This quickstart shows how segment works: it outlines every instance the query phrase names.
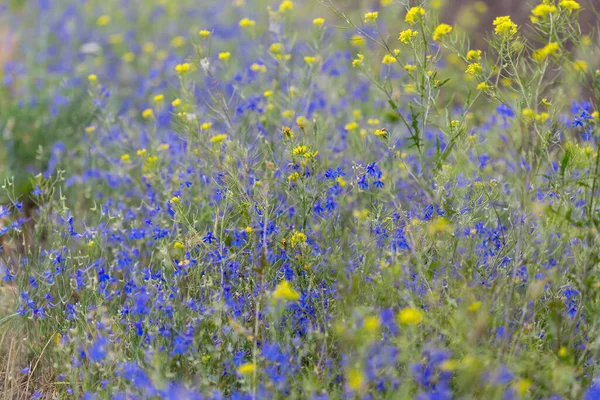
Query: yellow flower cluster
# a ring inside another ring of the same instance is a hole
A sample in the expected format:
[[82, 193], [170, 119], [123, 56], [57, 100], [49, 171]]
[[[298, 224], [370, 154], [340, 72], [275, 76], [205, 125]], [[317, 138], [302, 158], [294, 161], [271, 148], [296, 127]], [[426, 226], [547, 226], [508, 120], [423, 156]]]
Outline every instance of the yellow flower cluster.
[[277, 300], [284, 301], [296, 301], [300, 298], [300, 294], [292, 288], [288, 280], [284, 280], [278, 284], [273, 293], [273, 298]]
[[405, 22], [406, 22], [411, 25], [412, 25], [421, 17], [425, 15], [425, 10], [421, 7], [413, 7], [408, 10], [408, 11], [405, 17]]
[[401, 42], [405, 44], [409, 44], [412, 40], [412, 39], [418, 35], [418, 32], [411, 29], [410, 29], [405, 30], [400, 32], [398, 40]]
[[500, 36], [509, 36], [513, 35], [517, 33], [517, 25], [511, 20], [510, 16], [502, 16], [497, 18], [493, 21], [493, 25], [495, 28], [495, 33]]
[[549, 56], [555, 54], [558, 50], [559, 52], [560, 48], [559, 44], [555, 42], [552, 42], [547, 44], [547, 45], [540, 49], [535, 50], [533, 53], [533, 58], [537, 61], [539, 62], [544, 60], [545, 59]]
[[472, 63], [467, 66], [466, 73], [472, 75], [477, 75], [481, 74], [483, 69], [482, 68], [481, 64], [477, 63]]
[[453, 28], [449, 25], [444, 23], [442, 23], [435, 28], [433, 35], [433, 39], [434, 41], [438, 41], [445, 36], [451, 32]]

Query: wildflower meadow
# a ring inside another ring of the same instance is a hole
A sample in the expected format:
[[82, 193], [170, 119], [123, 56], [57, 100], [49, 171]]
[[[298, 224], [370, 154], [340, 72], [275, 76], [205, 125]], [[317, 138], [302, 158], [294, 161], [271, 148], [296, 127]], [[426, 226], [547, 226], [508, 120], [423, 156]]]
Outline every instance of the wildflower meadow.
[[592, 0], [538, 0], [528, 3], [527, 14], [491, 15], [493, 2], [445, 0], [9, 0], [0, 5], [0, 391], [2, 399], [430, 399], [600, 399], [600, 35], [600, 4]]

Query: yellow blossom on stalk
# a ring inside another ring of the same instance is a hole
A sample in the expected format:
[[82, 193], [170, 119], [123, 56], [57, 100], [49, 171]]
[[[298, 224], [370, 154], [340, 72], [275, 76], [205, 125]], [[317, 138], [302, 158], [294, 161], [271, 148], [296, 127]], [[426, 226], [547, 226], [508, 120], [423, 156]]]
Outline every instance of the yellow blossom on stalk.
[[171, 45], [176, 48], [182, 47], [185, 43], [185, 38], [182, 36], [177, 36], [171, 40]]
[[254, 27], [256, 23], [255, 21], [247, 18], [244, 18], [240, 20], [239, 25], [241, 27]]
[[283, 51], [283, 45], [280, 43], [274, 43], [270, 45], [269, 50], [272, 54], [278, 55], [282, 53]]
[[144, 148], [145, 149], [141, 149], [137, 150], [136, 154], [139, 156], [145, 156], [147, 152], [148, 151]]
[[293, 110], [285, 110], [282, 112], [282, 116], [285, 118], [290, 119], [294, 117], [295, 113]]
[[450, 372], [456, 370], [458, 366], [458, 364], [456, 360], [448, 359], [442, 362], [439, 367], [441, 371]]
[[555, 42], [552, 42], [547, 44], [547, 45], [540, 49], [535, 50], [532, 55], [535, 60], [539, 62], [544, 60], [545, 59], [550, 55], [552, 55], [556, 53], [556, 52], [560, 50], [560, 48], [559, 44]]
[[371, 332], [375, 332], [379, 329], [380, 325], [380, 320], [379, 316], [375, 315], [376, 316], [370, 316], [365, 318], [363, 323], [363, 327], [368, 331]]
[[89, 126], [85, 128], [85, 132], [88, 133], [93, 133], [96, 129], [96, 127], [92, 125], [93, 126]]
[[569, 10], [570, 14], [573, 10], [579, 10], [581, 7], [577, 1], [571, 0], [563, 0], [558, 3], [561, 8]]
[[364, 17], [365, 22], [374, 22], [378, 17], [378, 12], [374, 11], [376, 12], [367, 12]]
[[273, 297], [275, 300], [290, 301], [296, 301], [300, 298], [300, 294], [292, 288], [288, 280], [284, 280], [278, 284], [273, 293]]
[[476, 90], [485, 91], [491, 89], [491, 86], [485, 82], [482, 82], [478, 84], [476, 88], [478, 89]]
[[568, 354], [567, 348], [565, 346], [561, 346], [558, 351], [558, 356], [561, 358], [565, 358]]
[[350, 41], [352, 45], [357, 47], [361, 46], [365, 44], [365, 40], [364, 37], [358, 34], [354, 34], [350, 39]]
[[156, 102], [160, 102], [164, 100], [164, 96], [163, 94], [159, 94], [155, 96], [154, 96], [153, 100]]
[[307, 118], [303, 116], [299, 116], [296, 120], [296, 124], [302, 129], [305, 128], [306, 124], [307, 126], [309, 122]]
[[347, 373], [346, 380], [349, 391], [357, 391], [363, 387], [364, 381], [364, 373], [360, 370], [355, 368], [351, 368]]
[[542, 3], [533, 8], [532, 13], [535, 16], [539, 18], [545, 18], [550, 14], [556, 13], [558, 11], [557, 7], [551, 4], [543, 3]]
[[520, 397], [525, 396], [529, 391], [532, 384], [532, 382], [528, 379], [519, 379], [516, 384], [516, 390]]
[[335, 180], [338, 185], [342, 188], [344, 188], [347, 184], [343, 177], [341, 176], [340, 176]]
[[249, 375], [254, 373], [255, 369], [255, 365], [252, 363], [245, 363], [241, 365], [240, 365], [237, 371], [240, 375]]
[[325, 20], [325, 19], [320, 17], [318, 18], [313, 19], [313, 25], [320, 27], [324, 24]]
[[179, 196], [175, 196], [171, 198], [170, 201], [171, 204], [178, 204], [180, 202], [181, 198]]
[[230, 59], [231, 53], [229, 52], [222, 52], [218, 54], [218, 58], [223, 61], [226, 61]]
[[177, 64], [175, 68], [176, 72], [180, 73], [184, 73], [190, 71], [191, 67], [192, 66], [188, 63], [184, 63], [180, 64]]
[[152, 117], [153, 115], [153, 110], [151, 109], [145, 109], [142, 113], [142, 117], [146, 119]]
[[101, 16], [97, 19], [96, 24], [99, 26], [104, 26], [108, 25], [111, 21], [111, 17], [107, 15], [102, 15], [104, 16]]
[[207, 30], [203, 30], [205, 29], [199, 31], [199, 35], [204, 38], [208, 37], [209, 35], [210, 37], [211, 32]]
[[301, 232], [296, 232], [291, 236], [290, 240], [290, 244], [293, 249], [296, 245], [305, 243], [307, 238], [305, 234]]
[[410, 73], [415, 71], [417, 67], [415, 65], [407, 64], [406, 64], [404, 68], [406, 71]]
[[293, 9], [293, 2], [289, 0], [286, 0], [282, 2], [279, 7], [279, 12], [283, 13], [284, 12]]
[[121, 161], [125, 163], [129, 162], [130, 160], [130, 155], [128, 154], [123, 154], [121, 157]]
[[418, 32], [411, 29], [407, 29], [405, 30], [400, 32], [398, 40], [403, 43], [405, 44], [409, 44], [412, 40], [412, 39], [418, 35]]
[[250, 68], [253, 71], [258, 72], [265, 73], [267, 69], [266, 65], [262, 64], [253, 63]]
[[212, 127], [212, 123], [210, 122], [204, 122], [206, 123], [202, 123], [200, 127], [201, 127], [202, 130], [207, 130], [211, 128]]
[[296, 156], [298, 155], [302, 155], [308, 151], [307, 146], [296, 146], [292, 151], [292, 155]]
[[421, 323], [424, 317], [422, 311], [416, 308], [411, 307], [407, 307], [403, 309], [398, 313], [398, 320], [400, 324], [407, 325], [417, 325]]
[[176, 249], [183, 249], [184, 247], [184, 246], [181, 242], [177, 241], [175, 243], [174, 241], [173, 248]]
[[534, 115], [534, 111], [530, 108], [524, 108], [521, 113], [522, 114], [524, 118], [532, 118]]
[[273, 92], [269, 90], [268, 90], [264, 92], [263, 91], [263, 95], [264, 97], [268, 97], [272, 96]]
[[424, 16], [425, 12], [425, 10], [421, 7], [413, 7], [408, 10], [408, 11], [405, 17], [405, 22], [406, 22], [411, 25], [413, 25], [419, 18], [420, 17]]
[[290, 182], [295, 182], [299, 177], [299, 173], [297, 172], [295, 172], [291, 174], [287, 177], [288, 184]]
[[385, 7], [391, 5], [393, 2], [393, 0], [381, 0], [380, 3], [382, 7]]
[[347, 131], [351, 131], [354, 130], [359, 127], [358, 123], [353, 121], [345, 125], [344, 129]]
[[91, 82], [96, 82], [97, 80], [97, 75], [93, 74], [91, 74], [88, 76], [88, 80]]
[[542, 113], [536, 113], [535, 116], [535, 120], [538, 122], [542, 123], [549, 119], [549, 114], [544, 112]]
[[312, 65], [317, 61], [317, 57], [310, 56], [306, 56], [305, 55], [304, 60], [308, 65]]
[[389, 54], [385, 54], [382, 60], [382, 64], [390, 65], [395, 63], [396, 61], [395, 57]]
[[500, 36], [506, 36], [513, 35], [517, 33], [517, 25], [511, 20], [510, 16], [502, 16], [497, 18], [493, 21], [493, 25], [495, 28], [495, 33]]
[[467, 61], [477, 61], [481, 60], [482, 51], [480, 50], [469, 50], [466, 56]]
[[389, 132], [384, 128], [380, 129], [378, 129], [373, 132], [374, 135], [381, 138], [387, 138], [389, 134]]
[[352, 61], [352, 65], [353, 67], [357, 67], [362, 65], [364, 60], [364, 55], [360, 54], [357, 54], [357, 58]]
[[473, 75], [477, 75], [481, 74], [483, 70], [481, 64], [477, 63], [473, 63], [469, 64], [465, 72], [468, 74]]
[[210, 139], [210, 143], [220, 143], [227, 139], [227, 135], [225, 134], [217, 134], [219, 135], [212, 136]]
[[482, 303], [481, 301], [476, 301], [472, 303], [467, 307], [467, 310], [474, 313], [478, 311], [481, 307]]
[[573, 66], [575, 70], [575, 71], [582, 72], [587, 72], [588, 66], [587, 67], [587, 62], [583, 60], [577, 60], [573, 62]]
[[59, 333], [58, 332], [55, 336], [55, 341], [57, 345], [59, 345], [61, 341], [62, 337], [63, 336]]
[[168, 150], [170, 146], [168, 145], [170, 144], [163, 143], [158, 146], [158, 150], [161, 151]]
[[433, 35], [433, 39], [434, 41], [438, 41], [445, 36], [451, 32], [453, 28], [449, 25], [444, 23], [442, 23], [435, 28]]
[[367, 120], [367, 124], [370, 125], [379, 125], [380, 123], [381, 122], [377, 119], [374, 119], [370, 118]]
[[176, 99], [171, 102], [173, 103], [171, 103], [173, 107], [177, 107], [181, 105], [181, 100], [178, 98], [176, 98]]

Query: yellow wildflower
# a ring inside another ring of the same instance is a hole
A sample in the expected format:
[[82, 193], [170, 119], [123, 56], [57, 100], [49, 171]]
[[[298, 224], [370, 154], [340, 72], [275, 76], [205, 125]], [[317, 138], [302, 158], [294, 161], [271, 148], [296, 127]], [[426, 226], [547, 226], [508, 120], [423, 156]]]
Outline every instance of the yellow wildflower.
[[365, 44], [365, 40], [364, 37], [358, 34], [354, 34], [350, 39], [350, 41], [352, 45], [357, 47], [361, 46]]
[[104, 16], [101, 16], [97, 19], [96, 24], [99, 26], [104, 26], [108, 25], [111, 21], [111, 17], [107, 15], [102, 15]]
[[275, 300], [290, 301], [296, 301], [300, 298], [300, 294], [292, 288], [288, 280], [283, 280], [278, 284], [273, 293], [273, 297]]
[[382, 60], [382, 64], [390, 65], [395, 63], [396, 61], [395, 57], [389, 54], [385, 54]]
[[227, 135], [225, 134], [217, 134], [219, 135], [212, 136], [210, 139], [210, 143], [220, 143], [227, 139]]
[[347, 131], [351, 131], [354, 130], [359, 127], [358, 123], [353, 121], [345, 125], [344, 129]]
[[269, 51], [273, 54], [278, 55], [282, 53], [283, 51], [283, 45], [280, 43], [274, 43], [269, 47]]
[[239, 25], [241, 27], [254, 27], [256, 23], [255, 21], [247, 18], [244, 18], [240, 20]]
[[482, 302], [480, 301], [476, 301], [472, 303], [467, 307], [467, 310], [474, 313], [478, 311], [481, 307], [482, 306]]
[[313, 20], [313, 25], [320, 27], [324, 24], [325, 20], [324, 18], [316, 18], [314, 19]]
[[176, 249], [183, 249], [184, 247], [184, 246], [181, 242], [177, 241], [175, 243], [174, 241], [173, 248]]
[[164, 100], [164, 96], [163, 94], [159, 94], [155, 96], [154, 96], [153, 100], [156, 102], [160, 102]]
[[405, 30], [400, 32], [398, 40], [405, 44], [409, 44], [412, 40], [412, 39], [418, 35], [418, 32], [411, 29], [407, 29]]
[[466, 56], [467, 61], [477, 61], [481, 60], [482, 51], [480, 50], [469, 50]]
[[352, 61], [352, 65], [353, 67], [357, 67], [362, 65], [364, 60], [364, 55], [360, 54], [357, 54], [357, 58]]
[[171, 103], [173, 107], [177, 107], [181, 105], [181, 100], [178, 98], [176, 98], [176, 99], [171, 102], [173, 103]]
[[182, 47], [185, 43], [185, 38], [182, 36], [177, 36], [171, 40], [171, 45], [176, 48]]
[[378, 17], [378, 12], [374, 11], [376, 12], [367, 12], [364, 17], [365, 22], [374, 22]]
[[184, 73], [190, 71], [191, 67], [192, 66], [188, 63], [184, 63], [180, 64], [177, 64], [175, 68], [176, 72], [180, 73]]
[[425, 12], [425, 10], [421, 7], [413, 7], [408, 10], [408, 11], [405, 17], [405, 22], [406, 22], [411, 25], [413, 25], [420, 17], [424, 16]]
[[511, 20], [510, 16], [502, 16], [496, 18], [493, 22], [495, 29], [495, 34], [502, 36], [506, 36], [513, 35], [517, 33], [517, 25]]
[[449, 25], [444, 23], [442, 23], [435, 28], [433, 35], [433, 39], [434, 41], [438, 41], [445, 36], [451, 32], [453, 28]]
[[356, 391], [360, 389], [363, 385], [364, 381], [364, 376], [363, 372], [355, 368], [351, 368], [347, 373], [346, 382], [347, 380], [348, 389], [352, 391]]
[[279, 7], [279, 12], [283, 13], [284, 12], [293, 9], [293, 2], [289, 0], [286, 0], [282, 2]]
[[482, 71], [483, 70], [481, 64], [477, 63], [473, 63], [469, 64], [465, 72], [468, 74], [473, 75], [479, 75]]
[[416, 308], [408, 307], [401, 310], [398, 315], [398, 320], [401, 324], [412, 325], [417, 325], [421, 323], [424, 317], [422, 311]]
[[221, 60], [226, 61], [230, 58], [231, 54], [230, 52], [222, 52], [218, 54], [218, 58]]
[[293, 249], [296, 245], [305, 243], [307, 238], [305, 234], [301, 232], [296, 232], [291, 236], [290, 240], [290, 244]]
[[145, 109], [142, 113], [142, 117], [146, 119], [152, 117], [153, 115], [153, 110], [151, 109]]
[[476, 88], [480, 91], [485, 91], [491, 89], [491, 86], [485, 82], [482, 82], [478, 84]]
[[96, 82], [97, 80], [97, 75], [93, 74], [91, 74], [88, 76], [88, 80], [91, 82]]
[[571, 0], [563, 0], [558, 3], [561, 8], [569, 10], [570, 14], [573, 10], [579, 10], [581, 7], [577, 1]]
[[532, 13], [535, 16], [539, 18], [545, 18], [550, 14], [556, 13], [558, 11], [557, 7], [551, 4], [543, 3], [542, 3], [533, 8]]
[[237, 371], [241, 375], [249, 375], [254, 373], [255, 369], [255, 365], [252, 363], [245, 363], [241, 365], [240, 366]]
[[378, 330], [380, 326], [380, 320], [379, 316], [375, 315], [376, 316], [370, 316], [365, 318], [363, 324], [364, 327], [367, 331], [374, 332]]
[[209, 35], [210, 37], [211, 32], [207, 30], [203, 30], [205, 29], [199, 31], [199, 35], [204, 38], [208, 37]]

